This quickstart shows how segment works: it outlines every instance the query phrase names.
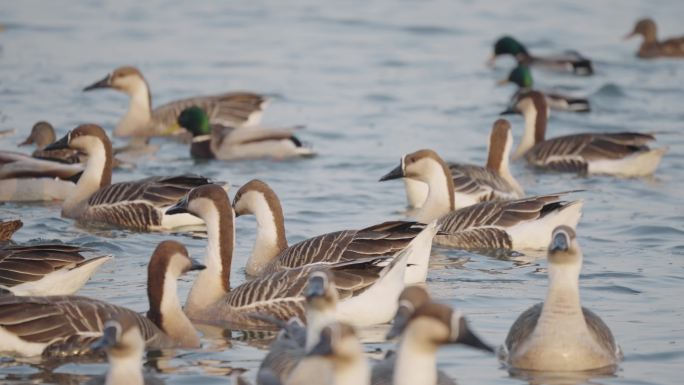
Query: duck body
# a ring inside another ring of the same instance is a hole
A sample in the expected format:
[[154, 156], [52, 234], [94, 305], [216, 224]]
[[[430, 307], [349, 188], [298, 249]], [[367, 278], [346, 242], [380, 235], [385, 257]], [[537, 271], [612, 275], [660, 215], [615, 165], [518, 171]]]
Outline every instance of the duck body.
[[593, 75], [594, 72], [591, 60], [583, 56], [579, 52], [572, 50], [568, 50], [560, 54], [548, 56], [537, 56], [533, 55], [518, 41], [510, 36], [503, 36], [495, 42], [493, 57], [490, 60], [491, 63], [497, 56], [509, 54], [513, 56], [518, 62], [525, 65], [538, 67], [550, 70], [570, 72], [576, 75], [586, 76]]
[[206, 112], [196, 105], [183, 110], [178, 119], [178, 124], [193, 134], [193, 138], [190, 150], [191, 155], [195, 158], [229, 160], [263, 158], [270, 158], [281, 159], [294, 157], [311, 156], [315, 154], [310, 148], [304, 146], [300, 140], [295, 136], [293, 130], [283, 129], [273, 129], [258, 127], [227, 126], [216, 124], [212, 124]]
[[179, 131], [173, 129], [180, 113], [186, 108], [193, 106], [198, 106], [207, 112], [211, 119], [212, 123], [227, 125], [249, 125], [258, 123], [266, 100], [263, 96], [248, 92], [234, 92], [210, 96], [203, 96], [179, 100], [165, 104], [153, 110], [149, 87], [141, 72], [136, 67], [119, 67], [103, 79], [85, 88], [84, 91], [105, 88], [111, 88], [126, 93], [130, 98], [129, 108], [118, 124], [114, 131], [115, 136], [124, 137], [141, 136], [145, 137], [156, 136], [177, 135]]
[[83, 171], [83, 166], [76, 164], [67, 164], [46, 160], [38, 159], [20, 153], [9, 151], [0, 151], [0, 201], [41, 201], [64, 200], [74, 193], [77, 181]]
[[636, 24], [632, 32], [625, 37], [627, 39], [637, 35], [643, 35], [643, 41], [636, 55], [639, 57], [648, 59], [661, 57], [678, 58], [684, 58], [684, 37], [680, 37], [672, 38], [661, 41], [657, 40], [657, 28], [655, 22], [651, 19], [640, 19]]

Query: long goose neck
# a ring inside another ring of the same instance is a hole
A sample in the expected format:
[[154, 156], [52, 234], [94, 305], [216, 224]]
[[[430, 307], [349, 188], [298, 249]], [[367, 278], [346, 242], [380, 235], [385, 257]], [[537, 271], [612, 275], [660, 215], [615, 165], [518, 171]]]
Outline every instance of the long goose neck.
[[144, 380], [142, 370], [143, 351], [141, 351], [126, 357], [116, 357], [109, 355], [109, 363], [110, 365], [106, 375], [105, 385], [144, 385]]
[[249, 194], [254, 197], [252, 202], [252, 211], [256, 217], [257, 227], [257, 231], [256, 238], [252, 253], [247, 263], [246, 272], [251, 275], [258, 275], [262, 272], [264, 267], [269, 263], [288, 246], [285, 233], [283, 209], [279, 200], [275, 193], [271, 189]]
[[211, 305], [230, 292], [230, 276], [235, 237], [234, 214], [226, 195], [226, 199], [211, 201], [205, 209], [202, 218], [206, 222], [208, 239], [207, 255], [205, 259], [206, 269], [200, 272], [192, 287], [186, 302], [186, 310], [190, 313], [201, 310]]
[[306, 315], [307, 322], [306, 333], [305, 351], [308, 352], [319, 342], [322, 329], [336, 321], [335, 313], [334, 309], [314, 309], [307, 306]]
[[454, 210], [455, 208], [454, 187], [450, 172], [446, 164], [440, 160], [430, 158], [425, 161], [429, 162], [421, 176], [421, 180], [428, 184], [428, 196], [423, 206], [416, 215], [417, 220], [424, 223], [428, 223]]
[[148, 124], [151, 119], [152, 104], [150, 91], [146, 80], [142, 79], [126, 91], [130, 98], [128, 110], [119, 123], [115, 130], [115, 135], [120, 136], [128, 136], [135, 135], [136, 131], [142, 129]]
[[180, 346], [187, 347], [198, 347], [200, 342], [196, 330], [188, 318], [183, 311], [177, 293], [177, 284], [178, 274], [167, 270], [163, 275], [155, 271], [150, 271], [148, 278], [148, 294], [150, 307], [148, 313], [148, 318], [154, 322], [164, 333], [178, 342]]
[[486, 168], [496, 172], [510, 184], [520, 196], [524, 195], [522, 187], [513, 176], [510, 171], [510, 154], [513, 140], [510, 130], [507, 131], [504, 141], [498, 141], [490, 137], [490, 141], [488, 157]]
[[371, 372], [369, 364], [363, 353], [359, 352], [358, 356], [340, 363], [336, 363], [335, 374], [335, 385], [370, 385]]
[[579, 288], [579, 274], [581, 267], [581, 261], [577, 263], [557, 265], [551, 263], [548, 268], [549, 280], [549, 286], [537, 327], [542, 331], [548, 327], [551, 330], [556, 330], [566, 325], [574, 327], [585, 324], [580, 301]]
[[98, 190], [111, 184], [112, 172], [112, 145], [108, 138], [104, 137], [93, 137], [88, 137], [89, 143], [87, 150], [88, 158], [82, 175], [78, 181], [74, 193], [65, 200], [62, 207], [62, 212], [65, 217], [75, 217], [79, 215], [81, 210], [80, 204], [88, 199]]
[[436, 384], [437, 384], [437, 376], [436, 347], [431, 344], [427, 344], [421, 343], [413, 336], [413, 332], [409, 329], [405, 333], [401, 340], [394, 367], [393, 380], [394, 385]]
[[543, 99], [543, 95], [541, 97], [533, 99], [533, 102], [527, 104], [522, 110], [525, 123], [524, 133], [520, 143], [513, 156], [513, 159], [517, 159], [521, 157], [536, 144], [545, 141], [545, 134], [548, 118], [548, 110], [544, 101], [538, 99]]

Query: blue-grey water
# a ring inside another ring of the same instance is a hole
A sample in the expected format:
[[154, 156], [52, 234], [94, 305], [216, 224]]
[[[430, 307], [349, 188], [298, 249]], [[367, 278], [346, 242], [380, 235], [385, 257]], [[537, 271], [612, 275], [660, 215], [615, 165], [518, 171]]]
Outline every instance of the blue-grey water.
[[[680, 384], [684, 366], [684, 212], [681, 195], [684, 190], [684, 60], [642, 61], [634, 57], [638, 41], [621, 41], [636, 19], [646, 15], [657, 19], [660, 36], [682, 35], [683, 1], [514, 1], [510, 2], [440, 1], [375, 1], [320, 2], [315, 0], [228, 2], [133, 1], [1, 1], [0, 13], [0, 129], [16, 128], [16, 134], [2, 139], [0, 149], [14, 149], [38, 119], [50, 120], [62, 134], [79, 123], [95, 122], [111, 130], [128, 106], [127, 96], [111, 91], [83, 93], [79, 90], [122, 64], [139, 66], [150, 84], [155, 105], [182, 97], [242, 89], [270, 94], [273, 100], [263, 116], [265, 125], [305, 124], [299, 138], [313, 145], [321, 156], [304, 160], [195, 163], [184, 145], [161, 141], [158, 154], [141, 159], [136, 170], [116, 170], [114, 181], [191, 171], [239, 185], [257, 176], [273, 186], [283, 203], [290, 242], [329, 231], [366, 226], [402, 216], [405, 202], [401, 182], [377, 183], [377, 179], [396, 165], [402, 154], [429, 146], [450, 160], [482, 163], [485, 159], [487, 133], [514, 90], [494, 84], [508, 72], [513, 60], [501, 59], [493, 70], [484, 66], [494, 40], [503, 33], [513, 34], [538, 53], [576, 49], [595, 60], [596, 76], [583, 78], [535, 71], [538, 88], [557, 88], [590, 98], [594, 110], [589, 114], [551, 114], [549, 135], [589, 131], [612, 132], [627, 130], [657, 133], [658, 145], [671, 147], [654, 177], [642, 179], [583, 178], [567, 174], [543, 174], [514, 163], [513, 172], [529, 194], [584, 188], [585, 211], [577, 232], [586, 257], [581, 282], [582, 302], [606, 320], [626, 355], [615, 376], [585, 380], [594, 384]], [[427, 285], [433, 296], [466, 312], [474, 329], [490, 343], [500, 345], [517, 314], [545, 297], [544, 258], [495, 258], [465, 252], [435, 249]], [[40, 237], [94, 246], [117, 257], [103, 267], [79, 293], [145, 311], [146, 263], [157, 242], [171, 238], [184, 242], [195, 258], [204, 256], [205, 240], [171, 234], [147, 234], [83, 228], [59, 216], [59, 204], [1, 204], [0, 217], [20, 217], [26, 225], [15, 237], [18, 242]], [[218, 333], [206, 333], [203, 350], [178, 351], [159, 359], [151, 359], [146, 368], [169, 384], [224, 384], [231, 368], [244, 368], [251, 379], [265, 351], [236, 339], [226, 343]], [[105, 365], [3, 359], [0, 364], [0, 383], [77, 383], [105, 371]], [[463, 384], [519, 384], [492, 357], [461, 347], [445, 347], [439, 351], [439, 367]], [[243, 267], [254, 238], [254, 219], [238, 218], [238, 238], [233, 274], [235, 284], [245, 280]], [[193, 275], [183, 278], [179, 295], [184, 299]], [[522, 117], [511, 118], [516, 137], [522, 133]], [[394, 346], [390, 343], [368, 344], [368, 352]]]

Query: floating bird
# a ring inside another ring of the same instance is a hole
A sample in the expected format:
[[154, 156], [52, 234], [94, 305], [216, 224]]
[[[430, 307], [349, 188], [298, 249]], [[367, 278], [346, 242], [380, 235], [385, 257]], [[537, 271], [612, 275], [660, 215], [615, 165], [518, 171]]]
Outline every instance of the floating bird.
[[574, 172], [585, 174], [603, 174], [627, 177], [647, 176], [653, 173], [659, 164], [663, 155], [668, 151], [667, 147], [652, 149], [646, 144], [655, 140], [654, 135], [628, 132], [612, 133], [587, 133], [568, 135], [545, 140], [547, 124], [547, 104], [543, 95], [536, 90], [520, 95], [517, 101], [504, 112], [504, 114], [514, 113], [523, 114], [525, 121], [525, 132], [512, 159], [516, 159], [524, 156], [528, 163], [536, 167], [555, 171]]
[[188, 215], [170, 217], [164, 214], [167, 209], [194, 187], [210, 183], [209, 179], [195, 175], [185, 175], [154, 177], [129, 182], [111, 183], [112, 171], [112, 148], [111, 143], [104, 130], [99, 126], [92, 124], [83, 124], [68, 133], [61, 139], [45, 148], [49, 150], [65, 148], [76, 149], [89, 155], [85, 171], [79, 180], [75, 192], [65, 200], [62, 207], [62, 216], [88, 223], [96, 222], [141, 231], [149, 231], [171, 229], [184, 226], [203, 224], [198, 218]]
[[49, 160], [72, 164], [75, 163], [83, 163], [84, 160], [79, 154], [77, 150], [67, 148], [63, 149], [47, 151], [45, 149], [48, 145], [56, 141], [56, 137], [54, 127], [48, 122], [44, 121], [40, 121], [33, 125], [30, 135], [18, 146], [21, 146], [35, 144], [36, 149], [31, 155], [36, 158]]
[[82, 164], [67, 164], [59, 162], [38, 159], [21, 153], [9, 151], [0, 151], [0, 201], [43, 201], [64, 200], [73, 195], [76, 190], [76, 184], [84, 169]]
[[118, 68], [104, 78], [83, 89], [86, 91], [104, 88], [111, 88], [126, 93], [130, 98], [129, 108], [127, 112], [118, 124], [114, 131], [114, 136], [125, 137], [137, 136], [142, 137], [172, 135], [180, 133], [171, 130], [182, 110], [192, 106], [199, 106], [207, 112], [210, 118], [210, 122], [227, 125], [250, 125], [258, 123], [266, 100], [262, 95], [246, 92], [235, 92], [209, 96], [202, 96], [174, 101], [152, 109], [152, 101], [149, 87], [147, 82], [140, 71], [134, 67], [126, 66]]
[[[397, 298], [404, 286], [407, 258], [415, 244], [411, 243], [395, 257], [372, 257], [333, 264], [318, 265], [314, 264], [259, 276], [235, 288], [230, 288], [230, 275], [234, 245], [234, 214], [226, 192], [218, 186], [206, 185], [193, 189], [188, 195], [167, 211], [168, 214], [189, 213], [201, 217], [207, 224], [208, 244], [206, 262], [208, 268], [195, 281], [186, 302], [185, 311], [196, 322], [224, 325], [234, 328], [255, 329], [272, 328], [272, 326], [251, 316], [255, 313], [262, 313], [285, 321], [293, 317], [304, 318], [304, 301], [303, 292], [310, 273], [320, 269], [327, 269], [335, 276], [334, 281], [341, 299], [336, 312], [337, 319], [352, 322], [357, 325], [371, 325], [390, 321], [397, 303], [390, 303], [387, 298]], [[433, 237], [436, 230], [436, 223], [424, 228], [425, 236]], [[378, 265], [388, 260], [392, 261], [384, 266]]]
[[[447, 165], [452, 176], [455, 198], [455, 208], [461, 208], [485, 201], [493, 201], [517, 199], [524, 196], [523, 189], [512, 175], [509, 168], [509, 155], [513, 141], [509, 122], [504, 119], [499, 119], [494, 123], [489, 137], [487, 162], [485, 167], [469, 164], [448, 162]], [[428, 189], [427, 184], [413, 178], [403, 178], [409, 207], [414, 208], [422, 207], [428, 196]]]
[[67, 356], [93, 353], [88, 345], [102, 335], [104, 322], [118, 314], [127, 314], [134, 318], [143, 336], [147, 349], [160, 349], [178, 347], [199, 347], [199, 338], [195, 329], [183, 312], [176, 293], [178, 277], [188, 271], [204, 269], [203, 265], [197, 263], [189, 257], [186, 248], [176, 241], [163, 241], [156, 247], [148, 266], [148, 288], [149, 310], [146, 317], [126, 308], [91, 298], [76, 296], [34, 296], [30, 297], [8, 296], [0, 296], [0, 352], [23, 356]]
[[655, 22], [649, 18], [638, 20], [632, 32], [625, 36], [625, 40], [638, 35], [642, 35], [644, 39], [637, 53], [637, 56], [643, 58], [670, 57], [684, 57], [684, 37], [671, 38], [663, 41], [657, 41], [657, 30]]
[[622, 357], [621, 351], [608, 327], [596, 314], [580, 305], [579, 279], [583, 257], [576, 239], [575, 231], [567, 226], [560, 226], [554, 230], [552, 240], [549, 245], [548, 266], [549, 288], [544, 302], [534, 305], [520, 315], [510, 329], [504, 345], [499, 350], [499, 359], [516, 369], [543, 371], [582, 371], [610, 367], [614, 367]]
[[[416, 223], [403, 221], [387, 222], [359, 230], [345, 230], [319, 235], [288, 246], [285, 234], [283, 210], [276, 194], [266, 183], [255, 179], [242, 186], [235, 195], [233, 205], [236, 216], [252, 214], [256, 216], [257, 226], [256, 241], [246, 267], [246, 272], [251, 275], [258, 275], [306, 265], [324, 263], [329, 264], [377, 256], [392, 256], [403, 249], [421, 233], [423, 226]], [[432, 239], [426, 238], [416, 242], [412, 254], [408, 257], [409, 263], [406, 273], [405, 282], [409, 284], [424, 282], [427, 275]]]
[[142, 385], [145, 383], [142, 371], [143, 362], [142, 361], [145, 350], [145, 341], [143, 337], [136, 318], [126, 313], [120, 313], [105, 322], [101, 337], [91, 344], [90, 348], [94, 351], [106, 351], [109, 363], [109, 367], [105, 377], [104, 385]]
[[304, 146], [300, 140], [295, 136], [293, 130], [287, 129], [271, 129], [259, 127], [250, 127], [228, 126], [210, 123], [210, 119], [202, 108], [194, 106], [183, 110], [177, 120], [178, 125], [191, 133], [193, 137], [190, 149], [191, 156], [200, 159], [215, 159], [228, 160], [262, 158], [273, 158], [280, 159], [316, 155], [312, 149]]
[[494, 52], [492, 56], [489, 60], [490, 64], [494, 62], [498, 56], [507, 54], [511, 55], [520, 63], [532, 66], [537, 66], [553, 70], [568, 71], [578, 75], [591, 75], [594, 73], [591, 60], [584, 57], [576, 51], [565, 51], [563, 54], [551, 56], [537, 56], [533, 55], [519, 42], [511, 36], [503, 36], [497, 40], [494, 46]]
[[[552, 92], [553, 93], [544, 93], [547, 103], [553, 110], [577, 112], [588, 112], [591, 110], [589, 100], [585, 98], [574, 97]], [[507, 78], [499, 81], [499, 84], [504, 84], [511, 83], [515, 84], [519, 87], [517, 92], [512, 96], [511, 100], [516, 100], [519, 96], [519, 94], [531, 91], [533, 86], [533, 81], [530, 68], [523, 64], [518, 64], [518, 66], [512, 70]]]
[[382, 181], [401, 178], [413, 178], [428, 184], [429, 191], [427, 200], [415, 216], [418, 221], [426, 223], [438, 219], [440, 233], [435, 237], [434, 242], [440, 245], [464, 249], [511, 249], [516, 250], [545, 248], [550, 240], [552, 230], [559, 225], [564, 224], [575, 228], [581, 216], [582, 201], [567, 202], [560, 199], [567, 192], [530, 197], [508, 201], [493, 201], [480, 203], [456, 210], [455, 205], [453, 182], [445, 162], [432, 150], [424, 149], [403, 156], [399, 165], [379, 180]]

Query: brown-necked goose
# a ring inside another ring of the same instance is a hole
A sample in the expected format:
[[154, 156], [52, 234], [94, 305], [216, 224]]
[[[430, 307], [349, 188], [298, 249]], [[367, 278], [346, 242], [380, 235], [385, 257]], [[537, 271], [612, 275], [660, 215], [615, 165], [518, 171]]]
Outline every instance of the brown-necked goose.
[[120, 313], [111, 317], [103, 326], [102, 336], [89, 347], [94, 351], [106, 350], [109, 366], [105, 378], [104, 385], [141, 385], [145, 383], [142, 371], [143, 361], [142, 361], [145, 350], [145, 342], [136, 318], [126, 313]]
[[99, 125], [85, 124], [75, 128], [58, 141], [48, 146], [47, 149], [73, 148], [88, 154], [88, 159], [85, 170], [77, 183], [75, 192], [64, 201], [62, 208], [62, 216], [75, 219], [85, 223], [96, 222], [142, 231], [149, 231], [171, 229], [184, 226], [202, 224], [201, 220], [191, 215], [166, 216], [164, 211], [194, 187], [210, 183], [209, 179], [195, 175], [185, 175], [154, 177], [129, 182], [111, 183], [112, 173], [112, 145], [104, 130]]
[[549, 245], [548, 266], [549, 285], [547, 295], [543, 303], [536, 304], [521, 314], [510, 329], [504, 345], [499, 350], [499, 358], [508, 365], [517, 369], [541, 371], [582, 371], [594, 369], [615, 367], [622, 357], [622, 353], [607, 325], [596, 314], [581, 306], [579, 291], [579, 276], [581, 271], [583, 256], [576, 239], [575, 230], [565, 226], [560, 226], [554, 230], [553, 237]]
[[520, 63], [532, 66], [538, 66], [547, 69], [562, 71], [568, 71], [578, 75], [591, 75], [594, 73], [591, 60], [581, 55], [579, 52], [570, 50], [566, 51], [561, 54], [550, 56], [539, 56], [533, 55], [519, 42], [511, 36], [503, 36], [495, 42], [493, 54], [489, 60], [489, 64], [493, 64], [497, 57], [501, 55], [511, 55]]
[[102, 88], [111, 88], [126, 93], [130, 98], [129, 109], [118, 124], [114, 131], [114, 135], [122, 137], [135, 136], [160, 136], [178, 134], [170, 129], [174, 127], [181, 110], [191, 106], [198, 106], [207, 111], [211, 122], [228, 125], [249, 125], [258, 123], [266, 100], [262, 95], [246, 92], [235, 92], [209, 96], [202, 96], [174, 101], [153, 109], [150, 91], [148, 84], [140, 71], [134, 67], [127, 66], [118, 68], [101, 80], [85, 88], [84, 92]]
[[428, 184], [429, 190], [428, 197], [425, 204], [415, 216], [420, 221], [424, 223], [438, 219], [440, 233], [435, 238], [435, 243], [446, 246], [467, 249], [543, 249], [547, 247], [554, 227], [564, 224], [575, 228], [581, 216], [582, 201], [565, 202], [560, 198], [567, 193], [560, 193], [538, 196], [534, 196], [516, 200], [483, 202], [455, 211], [453, 182], [446, 164], [434, 151], [426, 149], [405, 155], [401, 160], [400, 165], [383, 177], [380, 181], [402, 178], [414, 178]]
[[684, 57], [684, 37], [670, 38], [662, 41], [658, 41], [657, 36], [657, 28], [655, 22], [649, 18], [638, 20], [632, 32], [625, 36], [625, 40], [638, 35], [643, 35], [643, 41], [637, 53], [637, 56], [643, 58], [670, 57], [676, 58], [680, 57]]
[[184, 109], [178, 118], [178, 125], [184, 128], [191, 133], [193, 138], [190, 148], [191, 157], [202, 159], [212, 159], [229, 160], [263, 158], [269, 158], [282, 159], [296, 157], [308, 157], [316, 154], [311, 148], [304, 146], [291, 129], [274, 129], [262, 127], [249, 127], [229, 126], [210, 123], [210, 118], [202, 108], [195, 106]]
[[664, 147], [655, 149], [649, 148], [647, 144], [655, 139], [654, 135], [629, 132], [611, 133], [587, 133], [567, 135], [545, 140], [548, 114], [546, 101], [542, 93], [534, 90], [519, 96], [512, 106], [502, 113], [518, 113], [524, 115], [525, 131], [513, 158], [525, 157], [528, 163], [536, 167], [557, 171], [587, 174], [600, 174], [633, 177], [649, 175], [654, 172], [668, 148]]
[[277, 195], [266, 183], [255, 179], [242, 186], [234, 196], [233, 205], [236, 215], [252, 214], [256, 216], [257, 230], [256, 241], [246, 267], [246, 272], [251, 275], [259, 275], [312, 264], [329, 264], [371, 257], [390, 256], [405, 248], [412, 241], [415, 245], [409, 258], [409, 266], [406, 272], [405, 282], [409, 284], [422, 282], [426, 279], [432, 242], [429, 237], [417, 239], [422, 230], [423, 226], [410, 222], [403, 221], [387, 222], [359, 230], [345, 230], [319, 235], [288, 246], [285, 233], [283, 210]]
[[[336, 314], [336, 318], [360, 325], [367, 325], [388, 322], [394, 313], [397, 303], [389, 303], [388, 298], [397, 298], [403, 288], [407, 259], [414, 245], [410, 243], [394, 257], [381, 256], [323, 265], [312, 264], [260, 276], [234, 288], [229, 287], [234, 245], [234, 215], [227, 193], [218, 185], [205, 185], [194, 189], [175, 206], [169, 209], [168, 213], [190, 213], [203, 219], [207, 226], [208, 243], [206, 262], [208, 268], [195, 281], [186, 302], [185, 311], [194, 320], [199, 322], [226, 325], [236, 328], [273, 328], [270, 324], [252, 317], [252, 313], [263, 313], [285, 321], [295, 316], [304, 318], [304, 300], [303, 293], [310, 273], [320, 269], [329, 269], [335, 278], [335, 285], [341, 298]], [[426, 236], [434, 236], [436, 225], [425, 226]], [[386, 266], [378, 265], [388, 260], [392, 261]]]
[[177, 278], [188, 271], [205, 268], [190, 258], [184, 246], [174, 241], [163, 241], [156, 247], [148, 266], [148, 288], [149, 310], [146, 317], [126, 308], [91, 298], [76, 296], [50, 296], [38, 297], [0, 296], [0, 352], [24, 356], [65, 356], [91, 353], [88, 343], [101, 336], [105, 321], [117, 314], [125, 313], [134, 317], [143, 335], [147, 349], [158, 349], [178, 347], [199, 347], [199, 338], [195, 329], [190, 321], [183, 312], [177, 296]]
[[437, 351], [441, 345], [459, 343], [492, 353], [493, 349], [482, 341], [471, 331], [465, 318], [460, 311], [456, 311], [445, 305], [427, 302], [413, 311], [407, 321], [398, 323], [404, 328], [393, 328], [387, 337], [392, 338], [401, 335], [397, 353], [391, 356], [373, 368], [372, 379], [372, 385], [414, 385], [418, 384], [433, 385], [450, 385], [456, 383], [437, 369], [436, 356]]
[[[487, 162], [485, 167], [461, 163], [447, 163], [454, 184], [455, 204], [456, 209], [466, 207], [480, 202], [518, 199], [524, 196], [523, 189], [512, 175], [509, 168], [509, 155], [513, 141], [509, 122], [503, 119], [499, 119], [494, 123], [489, 137]], [[428, 197], [428, 188], [426, 183], [410, 178], [404, 178], [404, 181], [409, 207], [414, 208], [421, 208]]]
[[76, 183], [84, 170], [83, 165], [79, 164], [68, 164], [35, 158], [25, 154], [9, 151], [0, 151], [0, 201], [44, 201], [63, 200], [73, 195], [76, 189]]

